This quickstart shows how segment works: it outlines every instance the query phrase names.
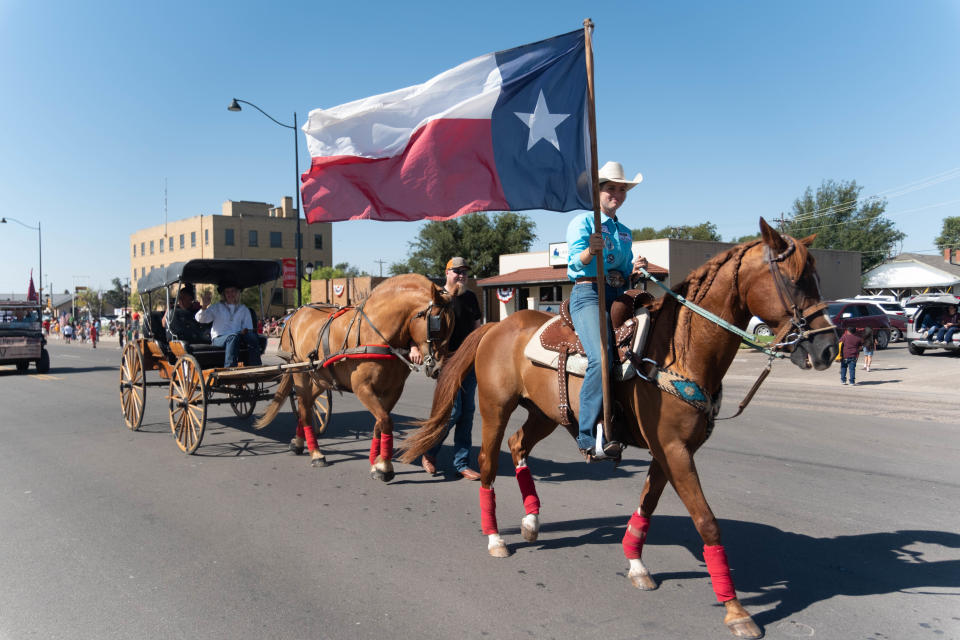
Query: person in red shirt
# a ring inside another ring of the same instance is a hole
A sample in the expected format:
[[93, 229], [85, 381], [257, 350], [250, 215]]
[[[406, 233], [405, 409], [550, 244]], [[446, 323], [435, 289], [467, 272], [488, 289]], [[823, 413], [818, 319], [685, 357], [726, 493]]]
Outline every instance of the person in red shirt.
[[847, 384], [847, 373], [849, 370], [850, 385], [855, 385], [855, 376], [857, 360], [860, 352], [863, 346], [863, 340], [860, 336], [856, 334], [854, 327], [850, 326], [840, 339], [841, 359], [840, 375], [842, 384]]
[[96, 349], [98, 338], [98, 322], [90, 322], [89, 336], [92, 344], [93, 349]]

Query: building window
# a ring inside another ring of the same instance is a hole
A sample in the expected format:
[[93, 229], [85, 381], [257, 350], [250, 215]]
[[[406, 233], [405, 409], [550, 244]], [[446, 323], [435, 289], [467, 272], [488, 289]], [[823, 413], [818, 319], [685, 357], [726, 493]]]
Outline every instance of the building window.
[[557, 303], [562, 302], [562, 287], [558, 284], [553, 286], [541, 286], [539, 289], [539, 303]]
[[140, 247], [140, 252], [141, 256], [147, 255], [145, 253], [145, 243], [143, 242], [141, 242]]
[[196, 247], [197, 245], [197, 241], [196, 232], [194, 231], [190, 233], [191, 237], [191, 247]]
[[145, 276], [146, 273], [145, 268], [146, 267], [141, 267], [141, 278]]
[[323, 245], [322, 234], [314, 234], [314, 248], [318, 250], [323, 250]]
[[133, 253], [133, 257], [136, 257], [137, 253], [136, 249], [136, 245], [135, 242], [132, 246]]
[[174, 249], [174, 239], [171, 235], [171, 237], [169, 237], [169, 245], [168, 249], [172, 252]]
[[324, 266], [323, 260], [317, 260], [316, 264], [316, 268], [320, 268]]
[[164, 253], [165, 247], [165, 241], [162, 237], [158, 243], [159, 245], [159, 251], [160, 253]]
[[154, 253], [154, 242], [152, 239], [149, 243], [150, 254], [153, 255]]
[[282, 232], [270, 231], [270, 248], [282, 248]]
[[225, 230], [225, 246], [234, 246], [234, 229], [229, 228]]
[[209, 229], [205, 229], [204, 232], [204, 243], [205, 245], [209, 245]]
[[185, 234], [180, 234], [179, 237], [179, 248], [184, 250], [185, 246]]
[[249, 230], [248, 235], [248, 246], [253, 247], [258, 247], [258, 234], [257, 230]]

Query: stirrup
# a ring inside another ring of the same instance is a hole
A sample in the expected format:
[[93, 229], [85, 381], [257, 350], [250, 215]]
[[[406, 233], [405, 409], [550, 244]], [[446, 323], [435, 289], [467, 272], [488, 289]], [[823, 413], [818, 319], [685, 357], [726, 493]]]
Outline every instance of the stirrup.
[[617, 441], [604, 442], [604, 437], [603, 422], [597, 423], [596, 443], [594, 451], [592, 453], [593, 458], [597, 460], [612, 459], [619, 460], [622, 452], [626, 446]]

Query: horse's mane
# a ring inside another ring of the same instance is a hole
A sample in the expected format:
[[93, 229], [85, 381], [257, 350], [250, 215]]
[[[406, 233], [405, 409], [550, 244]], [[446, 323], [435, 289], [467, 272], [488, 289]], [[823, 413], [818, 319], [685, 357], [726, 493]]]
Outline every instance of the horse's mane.
[[[694, 304], [701, 304], [711, 288], [720, 270], [733, 260], [733, 276], [730, 283], [731, 294], [737, 290], [740, 266], [746, 252], [763, 242], [762, 237], [738, 245], [715, 256], [702, 265], [696, 268], [682, 281], [671, 289]], [[672, 296], [664, 295], [653, 304], [651, 312], [656, 321], [667, 321], [672, 326], [676, 325], [681, 306]], [[808, 258], [808, 249], [804, 244], [791, 238], [796, 248], [784, 262], [789, 273], [801, 273]], [[683, 327], [689, 333], [693, 313], [687, 313], [684, 318]], [[679, 340], [674, 345], [677, 358], [681, 357], [685, 341]]]
[[375, 297], [386, 296], [394, 296], [399, 293], [410, 292], [432, 292], [433, 283], [426, 276], [410, 273], [412, 274], [403, 274], [391, 277], [381, 283], [362, 299], [356, 302], [370, 300]]

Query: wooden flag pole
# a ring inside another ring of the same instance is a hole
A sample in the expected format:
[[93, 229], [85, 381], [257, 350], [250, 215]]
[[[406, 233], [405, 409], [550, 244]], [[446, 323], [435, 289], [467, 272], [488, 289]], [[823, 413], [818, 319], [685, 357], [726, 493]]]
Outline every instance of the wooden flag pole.
[[[591, 154], [591, 172], [593, 189], [594, 232], [602, 233], [602, 224], [599, 197], [598, 158], [596, 126], [594, 72], [592, 45], [592, 37], [593, 21], [588, 18], [583, 21], [585, 37], [587, 87], [587, 104]], [[603, 423], [604, 437], [606, 441], [612, 440], [610, 431], [612, 411], [611, 400], [609, 396], [609, 383], [610, 375], [608, 357], [608, 343], [604, 260], [602, 250], [599, 255], [595, 256], [597, 285], [599, 301], [599, 322], [602, 348], [601, 361], [603, 407]]]

